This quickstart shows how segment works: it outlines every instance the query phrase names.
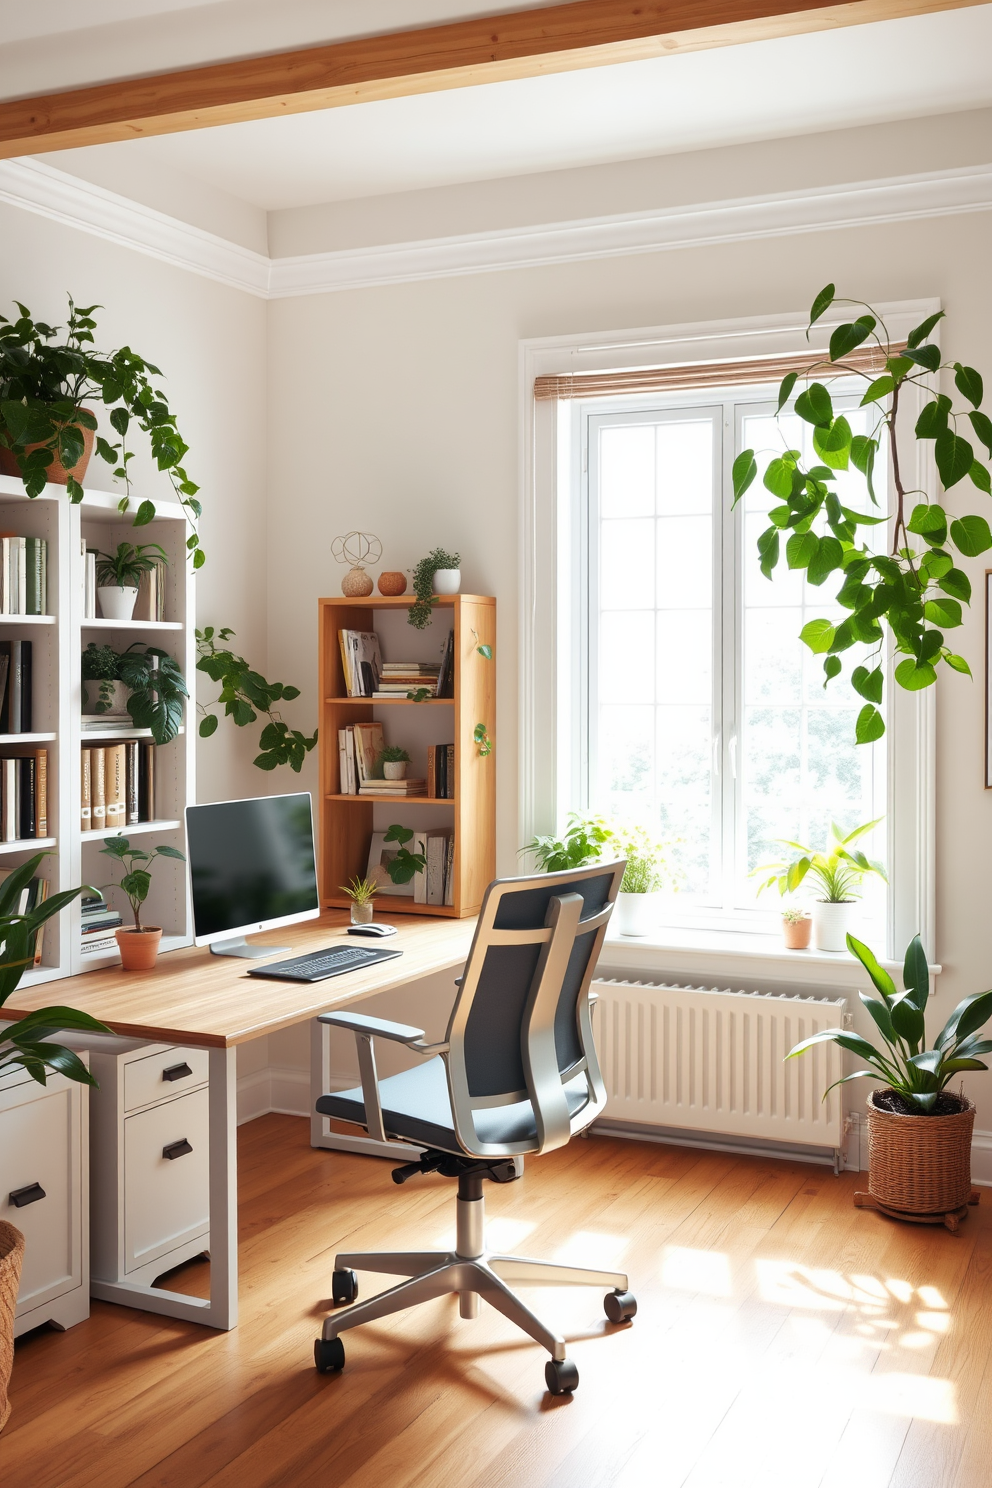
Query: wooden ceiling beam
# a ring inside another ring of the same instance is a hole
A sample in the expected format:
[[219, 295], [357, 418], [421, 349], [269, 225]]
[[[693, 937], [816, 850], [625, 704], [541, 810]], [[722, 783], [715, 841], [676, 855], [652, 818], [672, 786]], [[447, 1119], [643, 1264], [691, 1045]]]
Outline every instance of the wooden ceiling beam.
[[983, 0], [854, 0], [826, 6], [815, 0], [575, 0], [563, 4], [222, 63], [0, 103], [0, 158], [99, 144], [564, 71], [622, 63], [678, 53], [957, 8]]

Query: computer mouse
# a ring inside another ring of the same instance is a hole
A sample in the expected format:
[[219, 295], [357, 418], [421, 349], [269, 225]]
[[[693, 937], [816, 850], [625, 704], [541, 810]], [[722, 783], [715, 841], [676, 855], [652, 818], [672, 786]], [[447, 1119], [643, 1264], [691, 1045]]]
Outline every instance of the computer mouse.
[[348, 927], [347, 934], [378, 938], [392, 935], [396, 933], [396, 926], [380, 923], [370, 923], [359, 925], [352, 925]]

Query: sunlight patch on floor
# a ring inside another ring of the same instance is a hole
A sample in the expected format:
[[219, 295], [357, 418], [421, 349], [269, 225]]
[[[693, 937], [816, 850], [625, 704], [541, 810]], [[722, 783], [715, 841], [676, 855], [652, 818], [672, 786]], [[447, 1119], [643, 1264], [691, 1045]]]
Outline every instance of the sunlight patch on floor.
[[720, 1297], [732, 1295], [733, 1286], [728, 1257], [723, 1253], [668, 1245], [663, 1252], [662, 1279], [665, 1285], [676, 1289]]
[[607, 1269], [619, 1266], [629, 1245], [629, 1238], [615, 1233], [580, 1230], [574, 1232], [565, 1243], [555, 1250], [553, 1260], [561, 1264]]

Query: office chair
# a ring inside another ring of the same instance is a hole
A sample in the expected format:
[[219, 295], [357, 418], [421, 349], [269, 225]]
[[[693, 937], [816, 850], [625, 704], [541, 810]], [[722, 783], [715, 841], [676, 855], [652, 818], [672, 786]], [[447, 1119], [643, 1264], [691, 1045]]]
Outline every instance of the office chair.
[[[509, 1284], [588, 1285], [611, 1288], [603, 1303], [610, 1322], [627, 1323], [637, 1311], [625, 1274], [489, 1253], [485, 1247], [483, 1179], [508, 1183], [521, 1175], [524, 1156], [555, 1150], [591, 1124], [603, 1111], [607, 1096], [592, 1037], [589, 987], [626, 864], [613, 861], [570, 871], [496, 881], [488, 886], [443, 1043], [427, 1044], [422, 1030], [342, 1010], [321, 1015], [321, 1022], [355, 1031], [362, 1087], [319, 1097], [315, 1109], [326, 1116], [360, 1125], [375, 1139], [407, 1142], [421, 1151], [419, 1159], [392, 1171], [396, 1183], [433, 1171], [458, 1180], [456, 1244], [451, 1252], [337, 1253], [332, 1283], [334, 1306], [354, 1302], [358, 1294], [356, 1268], [410, 1278], [364, 1303], [328, 1315], [315, 1345], [315, 1365], [324, 1374], [342, 1369], [346, 1358], [340, 1335], [347, 1329], [456, 1291], [462, 1318], [476, 1317], [481, 1296], [551, 1353], [544, 1375], [552, 1394], [569, 1394], [578, 1385], [578, 1370], [565, 1355], [565, 1343], [519, 1299]], [[423, 1058], [423, 1064], [378, 1082], [373, 1051], [376, 1036], [398, 1042]]]

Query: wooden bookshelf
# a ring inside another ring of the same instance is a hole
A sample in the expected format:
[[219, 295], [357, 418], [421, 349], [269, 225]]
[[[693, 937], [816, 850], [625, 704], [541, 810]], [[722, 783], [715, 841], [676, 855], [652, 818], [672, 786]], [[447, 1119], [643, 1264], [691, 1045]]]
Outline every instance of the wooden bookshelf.
[[[348, 907], [339, 885], [366, 873], [372, 833], [396, 822], [420, 829], [431, 825], [454, 831], [453, 905], [416, 904], [412, 896], [380, 893], [374, 902], [381, 915], [413, 913], [464, 918], [478, 912], [484, 890], [495, 875], [495, 756], [481, 755], [473, 735], [478, 724], [484, 724], [491, 739], [495, 739], [495, 658], [489, 661], [476, 650], [480, 644], [496, 649], [495, 599], [461, 594], [436, 598], [433, 624], [421, 633], [406, 625], [405, 613], [413, 597], [328, 598], [319, 600], [320, 792], [319, 870], [322, 905]], [[384, 723], [386, 742], [407, 747], [413, 756], [411, 775], [420, 777], [425, 767], [426, 742], [454, 742], [455, 798], [389, 796], [374, 799], [340, 793], [338, 731], [349, 724], [379, 720]], [[343, 629], [379, 632], [384, 661], [440, 661], [440, 650], [449, 630], [454, 631], [454, 698], [415, 702], [405, 698], [382, 701], [346, 696], [338, 632]]]

